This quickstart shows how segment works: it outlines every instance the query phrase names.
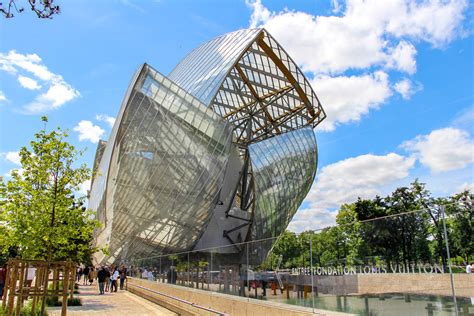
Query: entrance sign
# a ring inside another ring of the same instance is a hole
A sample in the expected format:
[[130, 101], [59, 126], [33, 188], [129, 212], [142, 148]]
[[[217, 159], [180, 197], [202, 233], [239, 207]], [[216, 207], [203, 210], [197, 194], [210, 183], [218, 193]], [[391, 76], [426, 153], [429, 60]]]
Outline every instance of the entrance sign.
[[309, 267], [292, 268], [291, 273], [293, 275], [336, 275], [375, 274], [398, 273], [408, 274], [409, 273], [444, 273], [444, 267], [438, 264], [420, 263], [411, 263], [406, 265], [402, 264], [378, 265], [341, 266]]

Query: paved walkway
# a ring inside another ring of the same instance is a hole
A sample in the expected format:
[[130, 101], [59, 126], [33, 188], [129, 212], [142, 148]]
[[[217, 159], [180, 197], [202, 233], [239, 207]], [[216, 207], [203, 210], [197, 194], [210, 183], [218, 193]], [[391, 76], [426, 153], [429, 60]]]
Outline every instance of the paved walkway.
[[[164, 315], [169, 316], [177, 314], [127, 291], [123, 290], [124, 291], [119, 290], [115, 293], [106, 292], [106, 295], [98, 295], [98, 285], [88, 286], [81, 285], [79, 289], [80, 294], [76, 294], [75, 297], [81, 298], [83, 306], [74, 306], [68, 307], [67, 315], [92, 315], [113, 316], [154, 315]], [[48, 315], [61, 315], [61, 307], [48, 307]]]

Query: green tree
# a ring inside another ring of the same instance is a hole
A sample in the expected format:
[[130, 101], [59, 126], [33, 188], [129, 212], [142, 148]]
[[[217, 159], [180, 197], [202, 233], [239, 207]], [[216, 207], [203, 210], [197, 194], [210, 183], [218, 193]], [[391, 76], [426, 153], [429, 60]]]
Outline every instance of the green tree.
[[302, 246], [299, 240], [297, 235], [293, 232], [285, 231], [278, 239], [276, 243], [273, 246], [269, 255], [266, 260], [262, 265], [262, 268], [267, 269], [271, 269], [276, 268], [281, 256], [282, 260], [282, 265], [278, 268], [283, 268], [287, 269], [296, 267], [300, 266], [297, 264], [301, 261], [300, 259], [302, 256]]
[[340, 259], [345, 259], [345, 252], [344, 241], [341, 235], [340, 227], [330, 227], [322, 230], [318, 235], [318, 242], [322, 244], [322, 251], [320, 257], [320, 262], [321, 266], [336, 266], [340, 263]]
[[[91, 247], [94, 229], [100, 224], [93, 217], [91, 211], [82, 206], [86, 197], [75, 197], [81, 184], [90, 179], [91, 171], [83, 164], [76, 167], [77, 161], [82, 154], [67, 142], [68, 132], [58, 129], [48, 132], [44, 129], [35, 134], [35, 139], [30, 142], [30, 148], [22, 147], [20, 151], [21, 169], [13, 171], [11, 179], [6, 182], [2, 179], [0, 183], [0, 211], [1, 231], [0, 248], [3, 253], [14, 247], [17, 251], [18, 255], [25, 259], [37, 259], [60, 260], [69, 259], [82, 262], [87, 261], [92, 252], [97, 251]], [[42, 118], [46, 125], [47, 117]]]
[[429, 192], [425, 189], [425, 185], [416, 180], [408, 187], [401, 187], [396, 189], [390, 196], [385, 199], [390, 214], [402, 214], [390, 219], [391, 225], [396, 228], [395, 235], [400, 243], [401, 260], [405, 265], [411, 262], [423, 261], [427, 261], [431, 259], [428, 240], [429, 234], [429, 224], [427, 212], [419, 212], [404, 214], [403, 213], [425, 209], [424, 202], [429, 199]]
[[363, 239], [361, 233], [361, 224], [357, 218], [357, 214], [355, 210], [355, 204], [345, 204], [341, 206], [341, 207], [336, 217], [336, 222], [340, 231], [340, 236], [345, 246], [346, 252], [345, 256], [346, 264], [351, 265], [356, 265], [361, 258], [363, 245]]
[[366, 263], [372, 258], [383, 257], [388, 265], [392, 262], [399, 262], [399, 248], [400, 246], [399, 237], [396, 233], [396, 227], [393, 223], [393, 220], [389, 218], [383, 219], [376, 219], [389, 215], [391, 211], [383, 198], [377, 196], [374, 200], [364, 200], [359, 198], [355, 203], [354, 211], [356, 212], [358, 221], [366, 221], [360, 224], [360, 233], [364, 245], [360, 252], [360, 258], [367, 258]]
[[447, 223], [449, 228], [449, 240], [452, 257], [460, 256], [465, 263], [469, 262], [474, 259], [474, 209], [472, 201], [474, 199], [474, 195], [467, 191], [451, 196], [446, 204]]

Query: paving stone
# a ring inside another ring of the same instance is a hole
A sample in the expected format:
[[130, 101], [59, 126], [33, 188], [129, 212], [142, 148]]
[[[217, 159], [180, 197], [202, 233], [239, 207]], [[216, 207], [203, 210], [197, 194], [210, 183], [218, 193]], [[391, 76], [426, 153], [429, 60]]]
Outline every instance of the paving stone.
[[[76, 294], [75, 297], [81, 298], [83, 306], [74, 306], [68, 307], [67, 315], [94, 315], [111, 316], [154, 315], [163, 315], [168, 316], [177, 315], [177, 314], [167, 309], [142, 298], [127, 291], [123, 290], [119, 290], [113, 293], [107, 292], [103, 295], [99, 295], [98, 286], [96, 285], [88, 286], [80, 285], [79, 290], [80, 294]], [[48, 315], [61, 315], [61, 307], [48, 307]]]

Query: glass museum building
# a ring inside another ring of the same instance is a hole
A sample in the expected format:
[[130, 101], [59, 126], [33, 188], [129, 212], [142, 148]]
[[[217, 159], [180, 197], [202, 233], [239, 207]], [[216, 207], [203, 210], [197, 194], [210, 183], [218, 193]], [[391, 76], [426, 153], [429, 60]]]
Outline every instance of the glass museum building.
[[[103, 226], [95, 232], [95, 244], [108, 247], [108, 254], [95, 253], [95, 262], [102, 264], [111, 264], [149, 256], [190, 251], [204, 251], [219, 246], [219, 252], [233, 257], [241, 255], [241, 244], [253, 240], [263, 240], [279, 236], [286, 228], [311, 187], [317, 169], [317, 145], [313, 129], [326, 117], [325, 113], [309, 82], [293, 60], [265, 29], [245, 29], [223, 35], [202, 44], [185, 57], [168, 76], [164, 76], [147, 64], [143, 64], [136, 72], [125, 95], [109, 139], [98, 144], [93, 167], [94, 173], [89, 196], [89, 207], [93, 209]], [[271, 247], [269, 243], [260, 253], [264, 258]]]

